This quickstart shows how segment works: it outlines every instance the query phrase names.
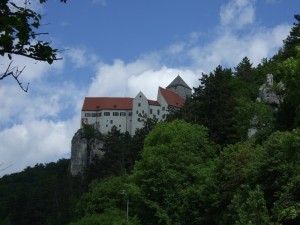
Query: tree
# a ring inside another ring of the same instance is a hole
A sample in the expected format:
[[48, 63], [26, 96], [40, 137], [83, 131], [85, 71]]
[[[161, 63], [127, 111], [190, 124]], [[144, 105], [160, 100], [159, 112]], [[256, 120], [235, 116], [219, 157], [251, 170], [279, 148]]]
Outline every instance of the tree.
[[139, 225], [139, 224], [138, 220], [134, 217], [135, 218], [131, 218], [127, 223], [125, 212], [119, 209], [114, 208], [112, 209], [107, 209], [101, 214], [90, 214], [83, 217], [77, 221], [73, 222], [69, 225]]
[[[90, 185], [89, 191], [83, 195], [78, 203], [76, 208], [77, 216], [77, 221], [70, 224], [73, 225], [86, 225], [95, 224], [93, 225], [117, 224], [115, 225], [130, 224], [135, 225], [139, 224], [136, 217], [132, 216], [128, 216], [128, 224], [127, 222], [127, 217], [126, 213], [127, 209], [126, 198], [129, 197], [124, 195], [124, 192], [129, 192], [128, 190], [127, 177], [125, 176], [120, 177], [115, 176], [111, 177], [108, 177], [99, 181], [94, 180]], [[131, 213], [131, 210], [128, 212]]]
[[209, 210], [214, 207], [206, 207], [208, 202], [212, 202], [210, 193], [213, 193], [214, 188], [214, 181], [210, 179], [213, 171], [213, 166], [210, 160], [215, 157], [215, 149], [210, 146], [207, 135], [207, 129], [200, 125], [193, 125], [183, 121], [176, 120], [171, 122], [159, 122], [146, 138], [141, 160], [136, 163], [133, 174], [130, 178], [136, 187], [139, 199], [135, 201], [139, 204], [137, 208], [138, 212], [137, 214], [144, 224], [204, 224], [212, 218]]
[[237, 86], [235, 95], [239, 96], [243, 96], [244, 98], [248, 98], [254, 101], [257, 97], [258, 91], [259, 86], [264, 82], [260, 80], [256, 73], [255, 68], [252, 67], [252, 63], [250, 61], [247, 57], [244, 57], [242, 61], [234, 68], [235, 70], [234, 74], [237, 79], [233, 79], [235, 83], [236, 87]]
[[[16, 66], [12, 66], [13, 62], [13, 55], [19, 55], [39, 61], [45, 61], [51, 64], [56, 60], [59, 60], [58, 53], [58, 49], [52, 48], [50, 42], [41, 40], [41, 36], [49, 33], [38, 32], [41, 25], [42, 16], [30, 8], [30, 1], [24, 0], [24, 6], [17, 5], [13, 0], [0, 0], [0, 55], [9, 58], [10, 62], [8, 66], [4, 71], [0, 73], [0, 81], [9, 76], [13, 77], [21, 88], [26, 92], [28, 91], [28, 84], [24, 87], [18, 79], [24, 68], [21, 69]], [[46, 2], [46, 0], [40, 0], [40, 4]], [[66, 2], [68, 0], [59, 0], [62, 2]]]
[[273, 225], [273, 224], [270, 219], [266, 205], [266, 202], [264, 198], [264, 194], [261, 189], [260, 186], [257, 185], [254, 190], [248, 190], [251, 189], [247, 186], [243, 187], [241, 191], [236, 194], [233, 200], [233, 205], [236, 210], [237, 214], [235, 222], [235, 225]]
[[201, 80], [200, 78], [201, 83], [195, 90], [192, 98], [188, 100], [182, 110], [178, 114], [180, 118], [192, 123], [201, 124], [208, 128], [210, 137], [216, 144], [224, 145], [237, 142], [237, 132], [235, 129], [234, 110], [235, 100], [235, 94], [238, 87], [234, 82], [231, 69], [223, 69], [222, 66], [218, 66], [215, 70], [208, 75], [203, 73]]
[[285, 88], [282, 101], [283, 103], [279, 109], [278, 121], [281, 128], [286, 129], [292, 129], [300, 126], [300, 71], [300, 45], [294, 48], [295, 56], [289, 58], [281, 61], [277, 63], [278, 65], [278, 72], [282, 75]]
[[270, 105], [263, 103], [251, 101], [244, 98], [240, 98], [237, 105], [235, 108], [236, 115], [235, 116], [237, 123], [237, 129], [240, 136], [242, 140], [245, 140], [254, 134], [257, 139], [262, 140], [268, 136], [272, 132], [274, 128], [274, 120], [272, 109]]
[[282, 52], [282, 58], [285, 59], [287, 58], [296, 56], [297, 52], [295, 51], [295, 47], [300, 45], [300, 15], [298, 14], [299, 15], [294, 15], [294, 17], [296, 21], [293, 25], [294, 25], [291, 30], [289, 36], [284, 40], [284, 44]]

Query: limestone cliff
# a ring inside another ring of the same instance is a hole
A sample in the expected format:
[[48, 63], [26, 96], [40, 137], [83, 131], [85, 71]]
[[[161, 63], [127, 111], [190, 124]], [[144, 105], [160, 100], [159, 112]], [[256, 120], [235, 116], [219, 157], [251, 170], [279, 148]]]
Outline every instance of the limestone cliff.
[[86, 128], [80, 128], [75, 134], [72, 139], [71, 146], [71, 152], [70, 171], [73, 176], [83, 173], [85, 168], [92, 163], [93, 158], [97, 155], [100, 159], [102, 157], [104, 153], [101, 149], [103, 145], [102, 137], [101, 134], [94, 130], [93, 131], [89, 130], [84, 129]]

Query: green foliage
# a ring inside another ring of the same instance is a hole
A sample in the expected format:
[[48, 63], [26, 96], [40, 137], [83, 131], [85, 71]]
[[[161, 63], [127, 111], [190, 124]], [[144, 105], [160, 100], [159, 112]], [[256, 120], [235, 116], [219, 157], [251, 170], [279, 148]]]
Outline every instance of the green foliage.
[[294, 15], [294, 17], [296, 21], [293, 26], [288, 37], [284, 40], [284, 44], [281, 57], [284, 59], [291, 57], [293, 57], [297, 54], [295, 50], [296, 45], [297, 46], [300, 46], [300, 24], [300, 15], [298, 14], [299, 15]]
[[263, 192], [261, 190], [260, 186], [255, 186], [257, 187], [253, 190], [249, 190], [249, 187], [245, 186], [241, 192], [241, 193], [236, 194], [234, 197], [232, 205], [236, 210], [237, 214], [236, 219], [234, 224], [237, 225], [269, 225], [273, 224], [270, 220], [270, 215], [269, 217], [268, 211], [266, 207], [266, 201], [265, 201]]
[[125, 212], [115, 208], [111, 208], [113, 209], [107, 209], [101, 214], [95, 214], [87, 215], [75, 222], [73, 222], [69, 225], [139, 225], [137, 218], [131, 218], [127, 223]]
[[36, 225], [43, 224], [47, 225], [54, 224], [66, 224], [73, 216], [74, 207], [78, 197], [82, 192], [84, 190], [79, 179], [71, 177], [68, 172], [69, 160], [64, 159], [59, 161], [56, 163], [50, 163], [45, 165], [39, 164], [32, 168], [26, 168], [23, 172], [5, 176], [0, 179], [0, 224], [13, 224]]
[[271, 106], [265, 103], [261, 103], [256, 101], [254, 102], [244, 98], [238, 100], [238, 104], [235, 108], [236, 113], [235, 117], [237, 122], [237, 129], [240, 136], [244, 141], [251, 135], [251, 131], [255, 132], [255, 137], [260, 140], [265, 138], [272, 132], [274, 128], [274, 124], [275, 120]]
[[211, 140], [218, 144], [224, 145], [236, 142], [239, 139], [236, 132], [235, 127], [234, 113], [235, 97], [234, 93], [239, 89], [232, 73], [231, 69], [224, 69], [220, 66], [218, 66], [213, 73], [208, 74], [203, 74], [201, 80], [200, 78], [201, 83], [198, 88], [194, 88], [195, 91], [191, 99], [189, 99], [181, 111], [176, 113], [180, 118], [192, 123], [204, 125], [208, 128]]
[[125, 207], [124, 195], [122, 195], [122, 191], [126, 189], [126, 177], [108, 177], [100, 182], [95, 180], [90, 184], [89, 191], [82, 196], [76, 208], [77, 215], [80, 217], [90, 214], [99, 214], [104, 213], [105, 209], [112, 208], [120, 208]]
[[[76, 213], [78, 218], [77, 222], [71, 223], [71, 225], [96, 224], [127, 224], [127, 218], [126, 214], [127, 208], [127, 200], [132, 203], [130, 195], [130, 191], [128, 185], [127, 177], [118, 177], [110, 177], [100, 181], [93, 181], [90, 186], [89, 191], [82, 196], [76, 208]], [[137, 218], [133, 216], [128, 218], [129, 224], [135, 225], [139, 224]]]
[[89, 167], [88, 167], [85, 175], [90, 181], [94, 179], [101, 179], [105, 177], [108, 177], [113, 175], [118, 176], [125, 174], [127, 169], [131, 166], [132, 162], [131, 157], [131, 146], [132, 148], [131, 140], [131, 136], [127, 133], [122, 133], [114, 126], [109, 133], [103, 136], [103, 145], [101, 149], [104, 153], [103, 157], [94, 159], [94, 163]]
[[197, 125], [192, 125], [182, 121], [176, 120], [170, 123], [159, 123], [147, 137], [145, 141], [145, 146], [142, 155], [142, 159], [136, 164], [134, 172], [131, 178], [137, 187], [139, 199], [138, 216], [144, 223], [151, 224], [192, 224], [188, 221], [200, 221], [204, 217], [194, 212], [202, 209], [198, 208], [202, 201], [209, 198], [207, 195], [208, 189], [214, 188], [214, 183], [207, 177], [211, 174], [212, 168], [203, 165], [212, 165], [208, 162], [215, 156], [214, 150], [209, 144], [207, 136], [207, 131], [203, 126]]
[[94, 125], [84, 125], [83, 128], [83, 137], [89, 139], [94, 138], [97, 136], [95, 135], [100, 135], [100, 133], [92, 126]]

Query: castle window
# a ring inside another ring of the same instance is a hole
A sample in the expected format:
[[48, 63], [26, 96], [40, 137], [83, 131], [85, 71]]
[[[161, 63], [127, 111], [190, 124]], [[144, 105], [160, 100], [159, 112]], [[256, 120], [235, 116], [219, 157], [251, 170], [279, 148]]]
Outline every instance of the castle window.
[[113, 120], [110, 120], [110, 124], [113, 124]]
[[158, 108], [157, 113], [157, 115], [160, 115], [160, 110]]
[[90, 117], [90, 113], [85, 113], [85, 117]]
[[138, 107], [141, 107], [141, 103], [138, 103]]
[[130, 111], [128, 114], [128, 116], [132, 116], [132, 112]]
[[139, 111], [137, 109], [136, 114], [139, 114]]
[[165, 107], [162, 107], [162, 111], [165, 111]]
[[113, 116], [119, 116], [119, 112], [113, 112]]
[[120, 116], [126, 116], [126, 112], [120, 112]]
[[97, 117], [101, 116], [101, 113], [91, 113], [92, 118], [93, 117]]
[[150, 108], [150, 114], [154, 113], [153, 112], [152, 108], [151, 110]]
[[110, 112], [104, 112], [104, 116], [110, 116]]

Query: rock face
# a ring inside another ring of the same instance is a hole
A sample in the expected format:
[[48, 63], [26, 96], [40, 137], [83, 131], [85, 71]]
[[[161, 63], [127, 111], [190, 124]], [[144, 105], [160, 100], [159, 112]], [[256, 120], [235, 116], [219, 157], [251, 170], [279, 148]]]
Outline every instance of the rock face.
[[104, 153], [101, 149], [103, 145], [103, 141], [101, 139], [101, 135], [93, 135], [93, 137], [87, 137], [83, 128], [78, 130], [75, 134], [72, 139], [71, 146], [71, 152], [70, 171], [73, 176], [75, 176], [79, 174], [82, 174], [85, 168], [92, 163], [94, 157], [97, 156], [100, 158], [102, 157]]

